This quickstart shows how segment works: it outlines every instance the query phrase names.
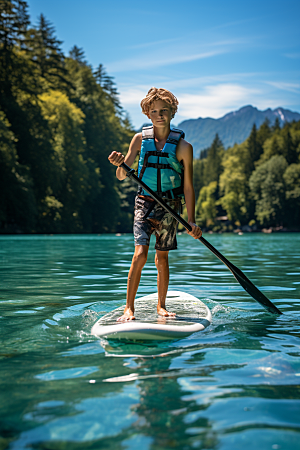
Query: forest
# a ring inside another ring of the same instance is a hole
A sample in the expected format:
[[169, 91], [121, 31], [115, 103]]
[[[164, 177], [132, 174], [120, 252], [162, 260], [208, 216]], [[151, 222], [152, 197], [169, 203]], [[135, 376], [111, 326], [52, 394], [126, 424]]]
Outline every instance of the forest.
[[121, 209], [123, 201], [115, 175], [115, 170], [107, 158], [112, 150], [125, 152], [134, 133], [129, 120], [119, 101], [115, 83], [101, 64], [94, 70], [85, 59], [83, 50], [74, 46], [67, 57], [63, 54], [60, 41], [56, 38], [54, 28], [41, 13], [36, 26], [31, 26], [26, 1], [1, 1], [0, 45], [0, 233], [100, 233], [116, 231], [122, 222], [126, 222]]
[[230, 231], [242, 228], [246, 231], [265, 229], [300, 231], [300, 122], [285, 123], [281, 129], [277, 119], [272, 127], [267, 119], [258, 129], [253, 125], [250, 135], [242, 144], [237, 144], [225, 150], [217, 134], [210, 148], [202, 151], [199, 159], [194, 161], [194, 182], [197, 199], [196, 210], [196, 222], [205, 229], [215, 231]]
[[[86, 61], [84, 51], [75, 45], [66, 56], [61, 49], [62, 42], [57, 39], [53, 25], [41, 13], [35, 26], [31, 24], [26, 1], [16, 0], [1, 0], [0, 23], [0, 233], [102, 233], [131, 232], [136, 187], [127, 179], [121, 183], [115, 178], [115, 169], [106, 158], [114, 150], [126, 153], [131, 139], [135, 132], [129, 118], [120, 103], [116, 84], [100, 62], [96, 70]], [[226, 149], [217, 135], [209, 148], [201, 152], [200, 159], [194, 160], [194, 182], [196, 197], [196, 221], [204, 230], [231, 231], [240, 227], [248, 231], [266, 228], [300, 230], [300, 122], [287, 123], [281, 128], [278, 121], [273, 127], [267, 121], [258, 129], [254, 126], [246, 142]]]

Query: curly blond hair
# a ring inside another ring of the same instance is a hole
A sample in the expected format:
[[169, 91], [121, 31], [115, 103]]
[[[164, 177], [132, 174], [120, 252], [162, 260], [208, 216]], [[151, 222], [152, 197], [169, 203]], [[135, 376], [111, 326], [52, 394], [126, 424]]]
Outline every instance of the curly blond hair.
[[161, 100], [169, 104], [171, 108], [172, 114], [172, 118], [174, 117], [176, 112], [177, 112], [179, 102], [178, 101], [176, 97], [169, 91], [165, 89], [161, 88], [158, 89], [154, 87], [152, 87], [148, 92], [145, 98], [140, 103], [142, 110], [143, 113], [148, 116], [151, 106], [152, 105], [154, 101]]

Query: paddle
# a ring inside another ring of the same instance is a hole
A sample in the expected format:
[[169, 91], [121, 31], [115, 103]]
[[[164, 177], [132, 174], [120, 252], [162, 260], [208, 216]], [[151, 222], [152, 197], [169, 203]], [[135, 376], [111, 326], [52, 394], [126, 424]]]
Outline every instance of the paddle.
[[[267, 310], [271, 313], [278, 314], [282, 314], [282, 312], [259, 290], [246, 276], [243, 272], [231, 263], [203, 237], [198, 239], [227, 266], [237, 280], [246, 291], [251, 296]], [[120, 166], [127, 172], [126, 175], [131, 178], [150, 194], [151, 197], [165, 209], [190, 232], [193, 228], [180, 216], [161, 198], [153, 191], [141, 180], [135, 175], [135, 171], [123, 162]]]

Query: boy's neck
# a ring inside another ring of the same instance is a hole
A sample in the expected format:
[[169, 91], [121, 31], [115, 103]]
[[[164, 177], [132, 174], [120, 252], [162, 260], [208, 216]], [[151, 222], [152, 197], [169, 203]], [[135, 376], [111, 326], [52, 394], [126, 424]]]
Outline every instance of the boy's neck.
[[170, 126], [164, 127], [157, 127], [153, 126], [154, 133], [155, 139], [155, 140], [160, 141], [167, 140], [168, 137], [170, 133]]

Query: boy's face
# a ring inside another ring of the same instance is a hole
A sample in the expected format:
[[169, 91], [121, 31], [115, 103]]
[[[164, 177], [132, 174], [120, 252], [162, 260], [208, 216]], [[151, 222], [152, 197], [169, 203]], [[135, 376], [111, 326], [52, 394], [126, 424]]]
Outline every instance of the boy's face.
[[171, 108], [169, 104], [161, 100], [156, 100], [151, 104], [148, 115], [147, 115], [149, 119], [150, 119], [154, 126], [158, 127], [162, 127], [169, 126], [170, 123], [172, 118], [172, 112]]

